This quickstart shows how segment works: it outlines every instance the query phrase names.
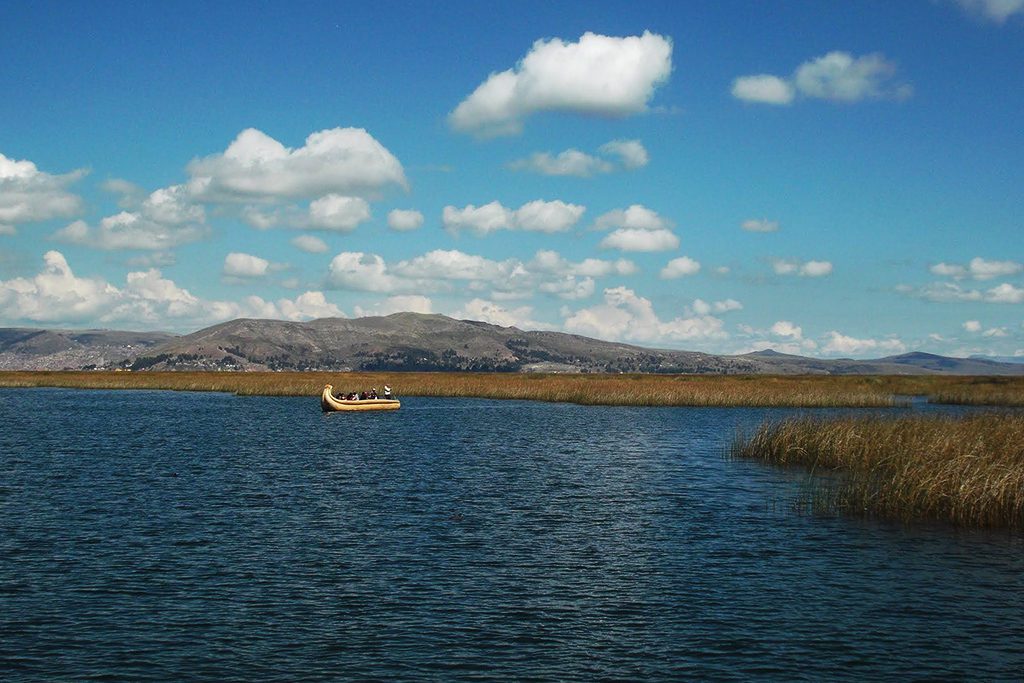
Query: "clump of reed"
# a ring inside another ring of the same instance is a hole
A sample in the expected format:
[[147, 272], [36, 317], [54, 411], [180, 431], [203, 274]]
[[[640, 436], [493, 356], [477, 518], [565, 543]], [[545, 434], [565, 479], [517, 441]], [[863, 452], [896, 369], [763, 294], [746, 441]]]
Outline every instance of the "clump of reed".
[[887, 407], [897, 402], [889, 387], [862, 378], [811, 376], [636, 375], [469, 373], [408, 373], [238, 372], [0, 372], [0, 386], [45, 386], [108, 389], [161, 389], [195, 391], [222, 391], [245, 395], [318, 396], [324, 385], [330, 382], [338, 392], [358, 391], [391, 383], [398, 396], [470, 397], [567, 402], [589, 405], [645, 406], [786, 407]]
[[813, 508], [898, 519], [930, 519], [968, 526], [1024, 528], [1024, 415], [990, 413], [959, 417], [940, 416], [809, 418], [797, 418], [765, 424], [750, 437], [737, 436], [731, 451], [734, 457], [753, 458], [779, 466], [803, 466], [813, 474], [807, 503]]
[[1024, 407], [1024, 378], [1016, 377], [976, 377], [966, 379], [962, 382], [936, 387], [929, 395], [928, 402], [940, 404], [956, 404], [967, 405]]

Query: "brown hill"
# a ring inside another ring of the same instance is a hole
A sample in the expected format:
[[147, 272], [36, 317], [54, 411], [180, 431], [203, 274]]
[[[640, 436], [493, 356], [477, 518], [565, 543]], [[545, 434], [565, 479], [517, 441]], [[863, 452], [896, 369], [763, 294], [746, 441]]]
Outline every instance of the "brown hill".
[[693, 352], [651, 349], [556, 332], [529, 331], [466, 320], [457, 320], [441, 315], [399, 313], [388, 316], [353, 319], [328, 318], [302, 323], [271, 320], [239, 319], [211, 327], [164, 343], [134, 362], [133, 369], [217, 367], [223, 368], [285, 370], [325, 370], [518, 371], [728, 373], [759, 372], [757, 361]]
[[104, 330], [53, 330], [22, 328], [0, 328], [0, 369], [19, 370], [56, 370], [114, 366], [131, 360], [155, 346], [173, 339], [173, 335], [159, 332], [131, 332]]
[[399, 313], [388, 316], [353, 319], [327, 318], [302, 323], [274, 320], [237, 319], [177, 337], [163, 333], [10, 329], [0, 329], [0, 369], [78, 369], [92, 367], [130, 367], [136, 370], [150, 369], [436, 371], [707, 373], [732, 374], [919, 374], [1024, 375], [1024, 365], [977, 359], [950, 358], [919, 352], [873, 360], [821, 359], [779, 353], [769, 350], [736, 356], [723, 356], [687, 351], [646, 348], [551, 331], [530, 331], [437, 315]]

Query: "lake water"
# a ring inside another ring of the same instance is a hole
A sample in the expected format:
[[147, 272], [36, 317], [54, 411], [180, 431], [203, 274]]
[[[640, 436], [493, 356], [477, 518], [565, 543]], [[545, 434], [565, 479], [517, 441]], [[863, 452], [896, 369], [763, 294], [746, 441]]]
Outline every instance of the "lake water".
[[806, 515], [792, 509], [805, 475], [724, 457], [735, 431], [796, 411], [751, 409], [617, 408], [463, 399], [407, 398], [396, 413], [321, 414], [318, 398], [241, 397], [198, 393], [37, 390], [0, 390], [0, 671], [10, 679], [182, 680], [451, 679], [792, 679], [967, 678], [1020, 681], [1024, 674], [1024, 537], [1020, 533], [963, 530]]

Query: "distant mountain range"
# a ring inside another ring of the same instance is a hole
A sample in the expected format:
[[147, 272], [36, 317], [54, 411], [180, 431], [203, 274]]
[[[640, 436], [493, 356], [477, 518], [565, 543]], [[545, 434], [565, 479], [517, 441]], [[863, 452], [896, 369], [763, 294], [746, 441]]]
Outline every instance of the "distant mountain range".
[[973, 355], [969, 358], [974, 359], [987, 360], [1004, 363], [1020, 364], [1024, 364], [1024, 356], [995, 356]]
[[917, 374], [1024, 375], [1024, 365], [979, 358], [952, 358], [917, 352], [871, 360], [819, 359], [766, 351], [730, 356], [676, 350], [654, 349], [550, 331], [530, 331], [431, 314], [401, 313], [388, 316], [353, 319], [325, 318], [302, 323], [273, 320], [238, 319], [180, 336], [159, 332], [132, 332], [97, 330], [73, 331], [0, 327], [0, 369], [29, 369], [40, 370], [124, 368], [135, 370], [241, 370], [599, 372], [757, 374]]
[[0, 370], [44, 370], [110, 368], [119, 366], [147, 352], [151, 348], [175, 339], [175, 335], [158, 332], [130, 332], [103, 330], [56, 330], [21, 328], [0, 328]]

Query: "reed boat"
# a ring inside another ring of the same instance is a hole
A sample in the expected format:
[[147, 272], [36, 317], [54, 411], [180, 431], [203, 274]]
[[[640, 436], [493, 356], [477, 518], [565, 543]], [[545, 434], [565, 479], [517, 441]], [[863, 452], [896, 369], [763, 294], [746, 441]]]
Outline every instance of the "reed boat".
[[336, 398], [332, 392], [334, 387], [330, 384], [326, 384], [321, 396], [321, 404], [323, 412], [350, 411], [391, 410], [398, 410], [402, 404], [396, 399], [370, 399], [350, 401]]

